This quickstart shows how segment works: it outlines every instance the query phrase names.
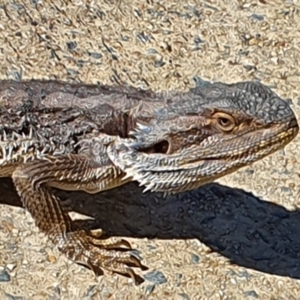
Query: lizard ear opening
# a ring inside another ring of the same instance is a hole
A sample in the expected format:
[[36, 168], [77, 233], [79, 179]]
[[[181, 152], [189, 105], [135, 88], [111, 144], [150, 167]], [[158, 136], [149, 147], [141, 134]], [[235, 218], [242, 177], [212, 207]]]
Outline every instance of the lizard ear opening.
[[154, 153], [167, 154], [169, 147], [169, 142], [165, 140], [164, 140], [155, 144], [150, 147], [141, 149], [139, 149], [140, 152], [149, 153], [147, 154]]

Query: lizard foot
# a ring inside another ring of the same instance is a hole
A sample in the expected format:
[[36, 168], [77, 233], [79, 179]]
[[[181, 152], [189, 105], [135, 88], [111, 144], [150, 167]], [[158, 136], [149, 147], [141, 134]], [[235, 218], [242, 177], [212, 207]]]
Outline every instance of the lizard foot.
[[85, 266], [93, 270], [95, 274], [99, 275], [103, 273], [102, 268], [112, 273], [118, 273], [132, 278], [137, 285], [145, 281], [133, 271], [132, 267], [136, 267], [147, 271], [147, 267], [142, 265], [138, 257], [129, 251], [131, 248], [130, 244], [125, 240], [121, 239], [111, 238], [107, 240], [101, 240], [97, 237], [94, 236], [94, 233], [89, 234], [85, 231], [81, 230], [82, 231], [71, 232], [67, 232], [57, 245], [59, 250], [71, 260], [77, 263]]

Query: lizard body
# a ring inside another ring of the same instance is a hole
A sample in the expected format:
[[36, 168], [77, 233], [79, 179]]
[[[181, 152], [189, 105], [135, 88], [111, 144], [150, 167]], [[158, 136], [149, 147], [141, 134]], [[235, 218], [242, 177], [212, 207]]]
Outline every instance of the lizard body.
[[261, 83], [247, 82], [228, 85], [222, 83], [206, 84], [186, 92], [160, 92], [144, 91], [127, 86], [111, 86], [75, 84], [53, 81], [41, 81], [33, 80], [28, 82], [0, 81], [0, 177], [11, 177], [24, 205], [34, 219], [36, 224], [67, 257], [83, 264], [98, 272], [101, 268], [131, 276], [137, 282], [141, 281], [129, 266], [143, 267], [137, 258], [129, 252], [120, 251], [119, 247], [131, 248], [127, 241], [115, 239], [105, 240], [93, 232], [74, 231], [70, 217], [63, 210], [58, 199], [52, 192], [53, 187], [68, 190], [83, 190], [90, 193], [95, 193], [122, 185], [129, 181], [136, 180], [148, 190], [175, 193], [195, 188], [234, 171], [282, 148], [296, 136], [299, 129], [295, 115], [287, 103]]

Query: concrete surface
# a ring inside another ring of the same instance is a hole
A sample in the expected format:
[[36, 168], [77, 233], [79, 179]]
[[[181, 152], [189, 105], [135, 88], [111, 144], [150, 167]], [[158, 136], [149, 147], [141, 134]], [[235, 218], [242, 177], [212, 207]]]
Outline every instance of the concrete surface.
[[[300, 140], [298, 138], [283, 151], [277, 153], [216, 183], [191, 192], [164, 199], [158, 194], [141, 194], [140, 189], [127, 187], [94, 196], [78, 193], [61, 193], [65, 204], [69, 209], [94, 217], [86, 226], [100, 226], [110, 234], [127, 238], [139, 252], [144, 262], [150, 269], [142, 274], [147, 281], [137, 288], [129, 279], [116, 275], [96, 277], [88, 270], [69, 261], [58, 253], [37, 229], [28, 213], [21, 208], [10, 180], [0, 180], [0, 299], [253, 299], [300, 299], [300, 255], [299, 172], [300, 161], [299, 150]], [[293, 101], [293, 107], [299, 117], [300, 53], [300, 1], [259, 0], [156, 1], [146, 0], [97, 1], [37, 0], [2, 0], [0, 4], [0, 75], [2, 79], [54, 78], [70, 81], [113, 83], [118, 82], [156, 90], [187, 89], [195, 84], [195, 76], [208, 80], [231, 82], [246, 80], [260, 80], [271, 87], [282, 97]], [[209, 195], [209, 200], [203, 200], [203, 195]]]

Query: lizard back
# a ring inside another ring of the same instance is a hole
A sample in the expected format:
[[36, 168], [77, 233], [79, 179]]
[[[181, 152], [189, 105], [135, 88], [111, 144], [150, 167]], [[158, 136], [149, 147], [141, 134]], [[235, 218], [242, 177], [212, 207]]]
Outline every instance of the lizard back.
[[[53, 81], [40, 81], [35, 80], [27, 82], [1, 81], [0, 86], [0, 154], [1, 176], [10, 176], [15, 164], [48, 154], [64, 154], [77, 152], [76, 145], [81, 138], [86, 138], [100, 132], [125, 137], [128, 131], [127, 120], [127, 111], [136, 106], [146, 93], [129, 87], [108, 87], [101, 85], [82, 85]], [[151, 92], [146, 95], [151, 98]]]

